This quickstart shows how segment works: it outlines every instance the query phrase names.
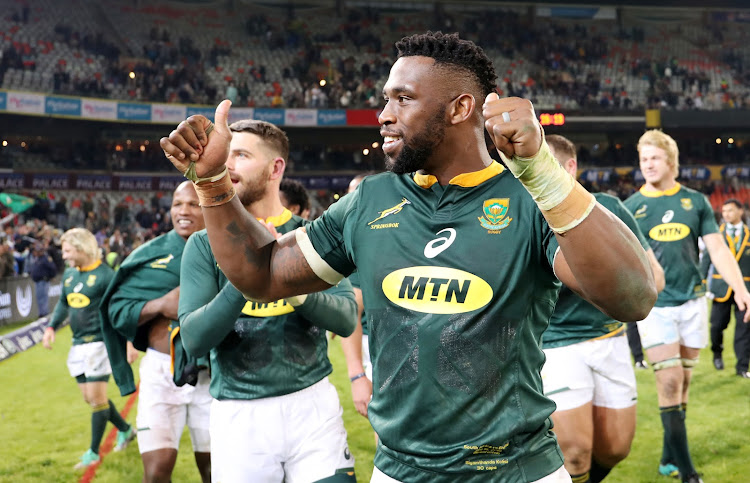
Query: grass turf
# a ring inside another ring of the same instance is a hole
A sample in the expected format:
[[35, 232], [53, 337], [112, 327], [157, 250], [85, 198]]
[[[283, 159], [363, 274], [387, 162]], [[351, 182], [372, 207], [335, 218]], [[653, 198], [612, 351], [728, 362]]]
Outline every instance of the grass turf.
[[[90, 411], [64, 365], [70, 345], [70, 329], [60, 330], [53, 351], [47, 351], [39, 345], [0, 363], [0, 446], [3, 456], [0, 460], [0, 482], [76, 482], [84, 472], [71, 469], [90, 442]], [[718, 372], [712, 367], [710, 350], [703, 350], [701, 362], [695, 370], [687, 416], [688, 431], [693, 459], [705, 482], [746, 482], [750, 473], [748, 425], [750, 418], [750, 381], [734, 376], [734, 355], [731, 349], [733, 325], [726, 332], [725, 371]], [[606, 481], [616, 483], [644, 482], [667, 483], [674, 480], [657, 476], [657, 466], [661, 451], [662, 431], [657, 406], [653, 373], [649, 370], [636, 372], [639, 392], [637, 431], [630, 456], [614, 469]], [[329, 352], [334, 368], [331, 380], [339, 391], [352, 454], [356, 457], [356, 472], [359, 481], [370, 481], [375, 444], [369, 422], [354, 411], [344, 359], [338, 340], [333, 340]], [[123, 452], [106, 455], [93, 481], [102, 482], [139, 482], [142, 476], [142, 468], [136, 442]], [[185, 430], [172, 481], [199, 482], [199, 477], [193, 460], [188, 432]], [[128, 398], [120, 396], [114, 382], [110, 382], [109, 395], [120, 411]], [[127, 418], [132, 424], [135, 420], [135, 406]]]

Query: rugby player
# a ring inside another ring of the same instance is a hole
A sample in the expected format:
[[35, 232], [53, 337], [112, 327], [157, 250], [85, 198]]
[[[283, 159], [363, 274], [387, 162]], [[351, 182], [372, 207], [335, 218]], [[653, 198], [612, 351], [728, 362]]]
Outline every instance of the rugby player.
[[[383, 90], [385, 105], [379, 117], [388, 173], [367, 177], [353, 193], [345, 196], [311, 224], [277, 240], [235, 200], [230, 175], [223, 175], [231, 138], [226, 122], [230, 103], [224, 100], [217, 108], [215, 126], [203, 116], [192, 116], [159, 142], [170, 160], [183, 174], [209, 179], [195, 186], [205, 202], [204, 213], [212, 251], [227, 277], [249, 299], [268, 301], [326, 289], [357, 269], [370, 327], [374, 393], [367, 414], [379, 438], [372, 481], [570, 481], [550, 423], [555, 404], [543, 396], [540, 372], [544, 357], [539, 344], [557, 298], [559, 279], [620, 321], [643, 319], [656, 299], [655, 282], [645, 253], [628, 227], [600, 205], [559, 165], [550, 152], [530, 101], [517, 98], [500, 99], [494, 91], [497, 80], [491, 61], [478, 46], [453, 34], [430, 33], [404, 38], [396, 44], [399, 53]], [[492, 160], [484, 142], [486, 129], [510, 169]]]
[[107, 382], [112, 371], [103, 339], [99, 307], [103, 295], [114, 273], [112, 269], [101, 261], [102, 254], [94, 235], [84, 228], [72, 228], [61, 236], [62, 256], [69, 266], [63, 274], [61, 295], [43, 335], [42, 343], [45, 348], [51, 349], [55, 339], [55, 332], [68, 317], [73, 339], [67, 362], [70, 375], [75, 378], [84, 399], [92, 407], [90, 448], [82, 455], [76, 469], [84, 468], [100, 462], [99, 448], [108, 420], [118, 428], [116, 451], [124, 449], [135, 436], [135, 430], [121, 417], [114, 404], [107, 396]]
[[[712, 261], [718, 272], [735, 292], [734, 298], [739, 310], [744, 310], [750, 301], [750, 296], [737, 263], [718, 230], [712, 208], [703, 194], [683, 186], [676, 181], [679, 171], [679, 152], [675, 140], [659, 130], [649, 130], [640, 137], [638, 145], [639, 161], [645, 184], [624, 203], [634, 216], [665, 272], [666, 284], [650, 314], [638, 324], [642, 345], [654, 370], [661, 416], [664, 432], [663, 451], [658, 473], [674, 476], [676, 469], [683, 481], [701, 481], [690, 457], [685, 420], [692, 369], [697, 364], [700, 351], [707, 343], [707, 310], [706, 291], [699, 265], [698, 237], [702, 237]], [[750, 316], [750, 311], [745, 311], [745, 322]]]
[[[565, 458], [565, 465], [574, 483], [598, 482], [603, 480], [615, 465], [627, 457], [635, 434], [637, 389], [624, 324], [610, 318], [566, 287], [562, 288], [548, 327], [543, 336], [543, 347], [546, 358], [542, 374], [545, 395], [554, 401], [557, 407], [552, 416], [554, 430]], [[645, 250], [653, 270], [658, 291], [664, 288], [664, 273], [633, 217], [618, 198], [602, 193], [594, 193], [596, 200], [621, 219], [632, 230]], [[546, 140], [552, 153], [561, 165], [572, 177], [577, 175], [577, 158], [574, 144], [561, 135], [547, 135]]]
[[[369, 333], [362, 295], [360, 287], [359, 274], [355, 271], [347, 278], [352, 285], [357, 305], [357, 325], [353, 333], [349, 337], [341, 338], [341, 344], [345, 357], [350, 380], [353, 403], [356, 409], [362, 416], [367, 417], [367, 408], [372, 397], [372, 367], [369, 349]], [[357, 175], [350, 182], [347, 193], [353, 192], [365, 177], [365, 175]]]
[[[197, 358], [210, 353], [212, 375], [210, 392], [215, 399], [211, 406], [212, 473], [216, 482], [354, 482], [354, 459], [348, 448], [341, 407], [335, 387], [327, 380], [332, 368], [327, 356], [326, 329], [345, 337], [354, 330], [356, 305], [350, 284], [345, 281], [324, 292], [285, 298], [267, 303], [248, 301], [227, 280], [222, 272], [225, 266], [241, 262], [243, 252], [234, 253], [237, 259], [217, 265], [205, 231], [200, 231], [188, 241], [183, 259], [179, 310], [182, 340], [187, 351]], [[289, 154], [287, 134], [272, 124], [261, 121], [244, 120], [231, 124], [231, 145], [225, 167], [245, 211], [266, 223], [270, 232], [281, 234], [292, 231], [307, 223], [282, 206], [279, 196], [279, 187]]]
[[291, 211], [291, 213], [304, 219], [309, 219], [311, 205], [309, 196], [303, 184], [296, 180], [285, 178], [281, 180], [280, 189], [280, 199], [283, 206]]
[[198, 372], [195, 385], [176, 386], [171, 370], [170, 337], [172, 329], [177, 326], [177, 314], [180, 291], [180, 265], [187, 238], [195, 232], [204, 228], [203, 219], [196, 192], [191, 182], [186, 181], [177, 186], [173, 194], [170, 212], [173, 227], [171, 231], [140, 246], [125, 259], [108, 288], [101, 305], [103, 329], [116, 381], [123, 395], [135, 392], [133, 374], [124, 352], [126, 341], [132, 342], [134, 347], [146, 353], [140, 364], [140, 381], [137, 414], [138, 444], [144, 469], [144, 482], [169, 482], [176, 462], [180, 442], [185, 425], [189, 428], [195, 459], [202, 481], [208, 483], [211, 479], [209, 424], [209, 412], [212, 399], [208, 391], [209, 377], [207, 368]]

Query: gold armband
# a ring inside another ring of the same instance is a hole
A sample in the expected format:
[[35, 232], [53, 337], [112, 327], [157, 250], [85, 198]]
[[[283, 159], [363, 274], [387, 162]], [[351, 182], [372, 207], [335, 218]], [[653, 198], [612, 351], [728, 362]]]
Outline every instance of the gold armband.
[[230, 202], [235, 195], [235, 191], [230, 177], [226, 168], [221, 174], [210, 178], [202, 178], [200, 182], [194, 182], [195, 189], [198, 196], [201, 207], [213, 207], [222, 205]]

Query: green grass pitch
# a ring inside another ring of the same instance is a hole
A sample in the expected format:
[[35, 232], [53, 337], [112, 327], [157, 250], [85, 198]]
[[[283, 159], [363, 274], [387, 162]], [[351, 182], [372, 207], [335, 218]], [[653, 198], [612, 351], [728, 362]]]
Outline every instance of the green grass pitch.
[[[64, 364], [70, 344], [70, 329], [60, 330], [53, 352], [37, 346], [0, 364], [0, 482], [76, 482], [84, 472], [71, 469], [90, 442], [90, 413]], [[712, 367], [710, 350], [704, 350], [694, 374], [687, 420], [692, 456], [706, 483], [750, 482], [750, 382], [734, 376], [734, 356], [731, 346], [733, 324], [725, 334], [726, 349], [725, 354], [726, 371], [718, 372]], [[661, 449], [662, 432], [652, 371], [637, 371], [639, 397], [637, 431], [630, 456], [613, 471], [606, 481], [614, 483], [648, 482], [667, 483], [674, 480], [657, 476], [656, 471]], [[338, 340], [330, 342], [330, 356], [335, 369], [330, 378], [339, 390], [351, 451], [356, 459], [356, 472], [359, 481], [370, 481], [375, 444], [368, 421], [356, 413], [352, 404], [344, 358]], [[94, 482], [141, 482], [142, 468], [136, 443], [123, 452], [108, 454], [98, 468]], [[174, 482], [199, 482], [199, 477], [194, 464], [188, 432], [184, 432], [173, 478]], [[120, 397], [114, 382], [110, 382], [109, 395], [120, 411], [128, 398]], [[135, 422], [135, 406], [126, 419]]]

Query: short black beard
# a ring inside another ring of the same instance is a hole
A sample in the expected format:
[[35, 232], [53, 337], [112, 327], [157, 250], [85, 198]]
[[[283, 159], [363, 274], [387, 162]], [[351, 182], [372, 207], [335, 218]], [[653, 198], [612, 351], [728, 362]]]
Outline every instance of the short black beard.
[[388, 156], [386, 158], [386, 169], [396, 174], [402, 174], [415, 172], [421, 170], [431, 155], [433, 150], [433, 146], [422, 146], [414, 148], [404, 145], [399, 155], [395, 158]]
[[412, 173], [423, 169], [433, 152], [435, 147], [441, 142], [444, 136], [445, 127], [442, 123], [446, 109], [435, 113], [433, 117], [429, 119], [423, 131], [424, 137], [415, 142], [410, 146], [406, 144], [406, 140], [404, 139], [401, 151], [396, 158], [390, 156], [386, 156], [386, 170], [398, 174]]

